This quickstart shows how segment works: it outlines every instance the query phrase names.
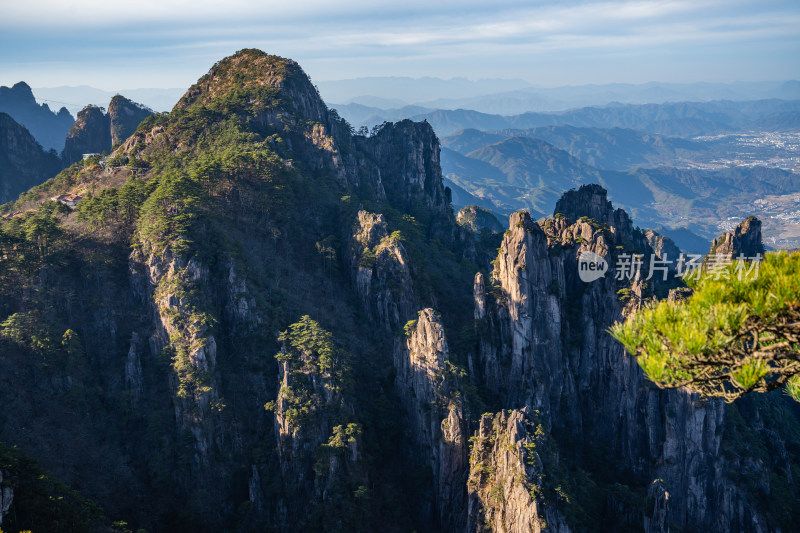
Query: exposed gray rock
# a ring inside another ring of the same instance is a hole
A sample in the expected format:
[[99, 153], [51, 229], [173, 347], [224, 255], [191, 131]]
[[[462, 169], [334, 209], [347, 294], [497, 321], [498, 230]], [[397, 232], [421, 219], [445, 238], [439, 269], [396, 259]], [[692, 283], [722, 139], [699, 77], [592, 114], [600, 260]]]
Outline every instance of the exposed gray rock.
[[0, 526], [2, 525], [4, 516], [7, 515], [13, 503], [14, 492], [12, 486], [3, 485], [3, 480], [7, 475], [0, 469]]
[[138, 399], [141, 396], [143, 384], [142, 379], [142, 370], [140, 356], [139, 354], [141, 349], [139, 335], [133, 331], [131, 338], [128, 354], [125, 367], [125, 376], [126, 386], [134, 393], [134, 398]]
[[116, 146], [124, 141], [136, 130], [138, 126], [144, 119], [153, 114], [152, 110], [121, 95], [117, 94], [111, 100], [108, 107], [108, 113], [112, 146]]
[[69, 164], [80, 161], [83, 154], [108, 152], [112, 148], [110, 120], [104, 109], [96, 106], [90, 105], [79, 112], [75, 123], [70, 130], [66, 139], [62, 157]]
[[[479, 367], [485, 383], [504, 398], [504, 405], [538, 409], [544, 429], [578, 442], [591, 442], [601, 446], [621, 467], [648, 481], [661, 478], [669, 489], [669, 523], [718, 531], [756, 531], [763, 523], [743, 493], [726, 473], [733, 467], [718, 455], [725, 410], [717, 401], [701, 402], [682, 390], [662, 391], [646, 381], [635, 360], [606, 331], [632, 309], [621, 302], [617, 292], [626, 288], [642, 302], [652, 295], [652, 289], [642, 275], [615, 280], [619, 255], [635, 249], [646, 256], [654, 252], [641, 232], [633, 228], [627, 215], [611, 207], [602, 188], [589, 186], [567, 193], [556, 209], [567, 215], [535, 224], [526, 213], [513, 214], [492, 274], [498, 296], [485, 303], [477, 296], [475, 317], [484, 316]], [[609, 273], [587, 284], [578, 279], [577, 258], [583, 251], [592, 251], [608, 261]], [[656, 503], [648, 510], [647, 527], [661, 528], [666, 507]], [[643, 527], [645, 518], [624, 509], [620, 502], [609, 502], [629, 521], [625, 527]], [[481, 283], [476, 283], [475, 292], [481, 294]]]
[[681, 254], [681, 250], [677, 246], [669, 237], [660, 234], [652, 230], [648, 230], [643, 233], [659, 259], [667, 262], [667, 266], [673, 271], [676, 269], [677, 261]]
[[449, 350], [443, 327], [439, 317], [432, 308], [419, 311], [419, 317], [404, 342], [397, 342], [395, 349], [396, 388], [405, 406], [414, 445], [415, 463], [429, 466], [434, 478], [435, 508], [443, 528], [457, 531], [462, 529], [465, 516], [465, 483], [467, 468], [467, 450], [461, 401], [459, 397], [452, 394], [456, 387], [458, 378], [449, 362]]
[[407, 258], [402, 243], [389, 235], [383, 215], [370, 213], [362, 210], [358, 214], [358, 218], [354, 227], [350, 250], [350, 261], [355, 286], [364, 309], [368, 310], [386, 332], [392, 334], [398, 333], [406, 322], [414, 315], [415, 305], [413, 287]]
[[503, 226], [491, 211], [477, 205], [470, 205], [462, 208], [458, 211], [456, 218], [456, 222], [460, 225], [464, 226], [474, 233], [478, 233], [485, 229], [493, 233], [498, 233], [504, 230]]
[[443, 183], [440, 162], [440, 146], [432, 127], [426, 122], [414, 122], [410, 120], [404, 120], [396, 123], [388, 123], [375, 135], [367, 139], [367, 145], [379, 163], [381, 180], [388, 196], [394, 197], [395, 201], [405, 199], [403, 204], [398, 203], [394, 208], [401, 208], [415, 200], [433, 209], [443, 211], [449, 208], [449, 200], [446, 195]]
[[524, 533], [545, 531], [566, 533], [571, 531], [560, 512], [553, 505], [545, 506], [542, 496], [542, 481], [545, 471], [537, 450], [536, 427], [527, 410], [502, 411], [495, 415], [485, 414], [481, 419], [470, 456], [470, 476], [468, 482], [469, 499], [467, 531], [472, 532]]
[[719, 237], [714, 239], [710, 248], [709, 255], [718, 255], [736, 258], [741, 255], [747, 258], [751, 258], [759, 255], [763, 256], [765, 252], [762, 241], [761, 222], [758, 218], [751, 216], [736, 226], [733, 232], [723, 234]]
[[670, 495], [665, 486], [662, 480], [658, 479], [653, 481], [648, 489], [647, 498], [647, 505], [645, 510], [644, 527], [645, 533], [668, 533], [670, 521], [669, 513], [670, 507]]

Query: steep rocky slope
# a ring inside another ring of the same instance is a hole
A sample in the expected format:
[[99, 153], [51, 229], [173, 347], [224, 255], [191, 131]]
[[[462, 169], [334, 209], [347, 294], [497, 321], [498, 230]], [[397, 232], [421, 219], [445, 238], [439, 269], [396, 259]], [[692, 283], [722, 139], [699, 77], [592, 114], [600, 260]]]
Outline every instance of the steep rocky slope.
[[0, 112], [0, 204], [16, 199], [18, 195], [32, 187], [41, 183], [57, 174], [63, 167], [60, 159], [53, 152], [45, 152], [26, 128], [16, 122], [8, 115]]
[[111, 100], [108, 107], [108, 113], [111, 131], [111, 143], [114, 147], [127, 139], [144, 119], [153, 114], [152, 110], [121, 95], [117, 94]]
[[[98, 499], [110, 519], [121, 518], [152, 531], [229, 528], [293, 531], [300, 527], [348, 531], [392, 523], [390, 530], [428, 529], [459, 514], [435, 503], [424, 508], [433, 467], [457, 469], [464, 476], [465, 438], [459, 431], [444, 432], [462, 447], [434, 463], [406, 446], [412, 416], [391, 377], [401, 330], [422, 306], [445, 301], [450, 324], [469, 316], [470, 282], [478, 252], [468, 233], [456, 225], [441, 178], [436, 137], [428, 125], [405, 122], [388, 125], [371, 137], [352, 136], [347, 124], [325, 108], [312, 84], [295, 62], [246, 50], [218, 64], [186, 94], [169, 116], [153, 116], [111, 155], [105, 169], [92, 159], [74, 166], [32, 193], [42, 199], [64, 189], [88, 194], [74, 214], [47, 210], [3, 224], [3, 231], [29, 248], [31, 256], [14, 255], [14, 266], [29, 259], [28, 270], [48, 272], [45, 281], [37, 281], [10, 264], [3, 270], [5, 313], [55, 342], [33, 343], [5, 328], [1, 377], [11, 380], [16, 365], [26, 369], [26, 378], [0, 386], [5, 402], [18, 408], [3, 411], [0, 438], [14, 442], [76, 488]], [[288, 351], [275, 337], [307, 315], [331, 335], [329, 343], [350, 370], [326, 385], [315, 369], [288, 368], [272, 356]], [[40, 249], [25, 229], [42, 221], [54, 230]], [[443, 481], [436, 491], [463, 491], [462, 484]], [[421, 385], [420, 394], [437, 395], [435, 384]], [[318, 379], [300, 396], [285, 393]], [[438, 433], [419, 443], [438, 449]], [[289, 420], [308, 420], [296, 432]], [[66, 346], [58, 342], [69, 330], [74, 332]], [[83, 354], [70, 360], [67, 345]], [[414, 285], [415, 294], [402, 294], [402, 288]], [[61, 451], [56, 455], [49, 442], [58, 442]], [[38, 439], [46, 427], [53, 438]], [[358, 452], [346, 452], [353, 438]], [[331, 398], [322, 391], [339, 389]], [[33, 381], [43, 371], [49, 378]]]
[[[76, 164], [22, 198], [13, 208], [23, 209], [64, 189], [87, 194], [74, 213], [43, 203], [36, 213], [3, 222], [2, 313], [0, 340], [0, 440], [12, 443], [104, 508], [106, 523], [118, 520], [149, 531], [393, 531], [536, 530], [575, 531], [685, 528], [695, 524], [724, 531], [777, 530], [783, 506], [747, 496], [747, 482], [769, 474], [766, 486], [796, 494], [797, 487], [783, 472], [796, 456], [793, 442], [761, 415], [770, 436], [738, 418], [728, 425], [724, 407], [648, 386], [635, 362], [604, 332], [608, 326], [677, 282], [648, 282], [644, 273], [616, 282], [616, 261], [622, 254], [652, 250], [623, 211], [613, 209], [598, 185], [569, 192], [558, 202], [558, 215], [538, 225], [527, 213], [514, 214], [507, 233], [479, 239], [457, 223], [441, 176], [439, 143], [429, 124], [401, 121], [362, 137], [325, 106], [297, 62], [245, 49], [221, 61], [187, 91], [170, 114], [149, 116], [109, 157], [105, 168], [92, 159]], [[577, 255], [588, 250], [608, 259], [612, 272], [591, 284], [579, 280]], [[751, 448], [784, 441], [785, 462], [774, 465], [731, 444], [744, 433]], [[29, 516], [16, 516], [13, 527], [30, 525]], [[25, 491], [16, 483], [14, 501]]]
[[717, 255], [735, 258], [741, 256], [751, 258], [758, 256], [762, 256], [765, 252], [762, 240], [761, 228], [762, 224], [758, 218], [754, 217], [749, 217], [741, 223], [736, 226], [732, 232], [723, 234], [719, 237], [713, 240], [709, 251], [709, 255]]
[[88, 106], [78, 113], [75, 123], [70, 129], [66, 137], [64, 148], [62, 155], [63, 159], [69, 164], [79, 161], [84, 153], [97, 153], [108, 152], [111, 148], [111, 133], [109, 117], [102, 108], [95, 106]]
[[[636, 275], [630, 281], [614, 279], [621, 271], [620, 257], [635, 250], [649, 258], [654, 252], [641, 232], [633, 228], [625, 212], [612, 209], [601, 187], [587, 186], [564, 195], [555, 209], [564, 215], [537, 225], [524, 213], [512, 215], [510, 231], [506, 234], [491, 278], [498, 284], [490, 298], [484, 278], [477, 278], [475, 316], [482, 323], [479, 364], [485, 382], [502, 397], [504, 406], [534, 408], [545, 432], [562, 450], [543, 461], [543, 475], [559, 484], [549, 495], [546, 487], [539, 499], [564, 513], [571, 529], [628, 529], [644, 527], [649, 531], [698, 528], [719, 531], [769, 531], [778, 529], [777, 514], [768, 516], [741, 484], [739, 469], [744, 458], [720, 454], [725, 434], [729, 439], [734, 432], [727, 426], [726, 410], [720, 402], [703, 402], [682, 391], [660, 391], [645, 381], [636, 363], [609, 336], [606, 329], [652, 293], [652, 285]], [[576, 257], [588, 250], [606, 259], [610, 269], [606, 276], [587, 284], [578, 278]], [[767, 480], [772, 467], [767, 463], [749, 463], [749, 473]], [[484, 497], [482, 515], [490, 517], [509, 512]], [[523, 502], [526, 521], [545, 520], [544, 515]], [[524, 432], [509, 438], [513, 444], [528, 438]], [[571, 514], [582, 506], [582, 518]], [[780, 445], [793, 438], [784, 433]], [[576, 469], [564, 477], [564, 469]]]
[[492, 212], [477, 205], [470, 205], [464, 207], [459, 210], [456, 216], [457, 223], [468, 228], [475, 233], [480, 233], [483, 229], [493, 233], [498, 233], [503, 230], [503, 226]]
[[83, 154], [110, 152], [112, 148], [127, 139], [144, 119], [153, 114], [152, 110], [120, 95], [115, 95], [110, 102], [107, 113], [103, 108], [90, 105], [79, 112], [75, 123], [68, 132], [62, 156], [67, 164], [71, 164], [80, 160]]
[[59, 152], [63, 149], [65, 137], [75, 120], [63, 106], [57, 113], [51, 110], [47, 104], [38, 104], [29, 85], [24, 82], [20, 82], [10, 87], [0, 87], [0, 112], [7, 113], [17, 122], [25, 126], [42, 146], [47, 150], [55, 150]]

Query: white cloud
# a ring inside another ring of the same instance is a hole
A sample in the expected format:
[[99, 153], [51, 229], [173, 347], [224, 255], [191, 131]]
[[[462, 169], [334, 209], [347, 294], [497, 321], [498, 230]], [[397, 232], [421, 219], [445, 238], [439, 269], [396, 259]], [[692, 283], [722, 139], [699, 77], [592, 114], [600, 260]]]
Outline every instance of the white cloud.
[[[796, 0], [769, 0], [757, 5], [750, 0], [596, 0], [542, 1], [504, 0], [490, 5], [483, 0], [415, 0], [391, 4], [362, 0], [345, 0], [335, 3], [320, 0], [274, 1], [231, 0], [226, 3], [203, 0], [143, 0], [132, 2], [31, 0], [0, 3], [0, 71], [19, 72], [23, 62], [28, 73], [46, 61], [62, 61], [65, 71], [101, 65], [129, 80], [148, 75], [147, 69], [161, 69], [173, 86], [178, 75], [192, 81], [219, 58], [243, 47], [256, 47], [293, 58], [318, 70], [320, 78], [333, 79], [403, 69], [396, 74], [484, 76], [476, 67], [495, 75], [518, 76], [518, 71], [543, 61], [576, 62], [591, 54], [599, 68], [619, 57], [674, 53], [687, 60], [689, 47], [698, 61], [705, 61], [707, 47], [720, 44], [765, 43], [785, 55], [799, 46], [800, 8]], [[721, 67], [735, 73], [747, 68], [732, 54]], [[641, 58], [642, 69], [655, 67]], [[798, 66], [787, 65], [787, 72], [797, 72]], [[480, 66], [470, 58], [483, 57]]]

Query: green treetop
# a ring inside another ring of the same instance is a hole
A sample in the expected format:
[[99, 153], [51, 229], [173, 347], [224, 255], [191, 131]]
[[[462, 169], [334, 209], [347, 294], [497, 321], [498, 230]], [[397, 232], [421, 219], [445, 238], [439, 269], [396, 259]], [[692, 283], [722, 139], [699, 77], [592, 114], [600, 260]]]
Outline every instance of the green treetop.
[[689, 298], [678, 302], [662, 301], [636, 313], [625, 322], [615, 324], [610, 331], [638, 361], [648, 378], [661, 387], [669, 388], [684, 387], [710, 397], [720, 397], [730, 402], [748, 392], [765, 392], [782, 387], [796, 400], [800, 402], [800, 253], [782, 253], [768, 254], [759, 265], [736, 260], [723, 270], [704, 274], [697, 279], [687, 281], [694, 292]]

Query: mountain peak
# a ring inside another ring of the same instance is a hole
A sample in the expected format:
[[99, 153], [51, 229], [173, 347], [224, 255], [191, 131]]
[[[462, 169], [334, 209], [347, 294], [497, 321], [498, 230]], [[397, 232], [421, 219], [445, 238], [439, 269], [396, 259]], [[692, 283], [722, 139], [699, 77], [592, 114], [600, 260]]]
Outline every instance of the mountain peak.
[[566, 191], [556, 205], [555, 212], [565, 215], [568, 219], [576, 220], [584, 216], [600, 221], [605, 222], [613, 216], [614, 210], [611, 203], [607, 198], [607, 191], [601, 186], [597, 184], [582, 185], [579, 189]]
[[128, 138], [145, 118], [153, 114], [151, 109], [117, 93], [111, 100], [108, 107], [108, 115], [110, 120], [111, 132], [111, 140], [112, 146], [119, 144]]
[[11, 90], [21, 96], [29, 96], [33, 99], [33, 93], [31, 88], [25, 81], [20, 81], [12, 86]]
[[317, 90], [299, 65], [293, 60], [274, 55], [255, 49], [244, 49], [218, 62], [188, 90], [176, 105], [175, 109], [184, 109], [197, 105], [233, 112], [248, 112], [257, 114], [266, 110], [278, 107], [288, 111], [298, 112], [306, 118], [322, 122], [327, 121], [327, 110]]
[[765, 252], [762, 242], [761, 228], [762, 224], [760, 220], [754, 216], [750, 216], [739, 224], [736, 227], [732, 232], [723, 234], [719, 237], [714, 239], [712, 243], [709, 255], [715, 255], [738, 256], [740, 253], [746, 257], [754, 257], [757, 255], [763, 255]]
[[25, 81], [21, 81], [10, 87], [0, 87], [0, 97], [4, 98], [15, 105], [37, 105], [34, 95], [30, 86]]

